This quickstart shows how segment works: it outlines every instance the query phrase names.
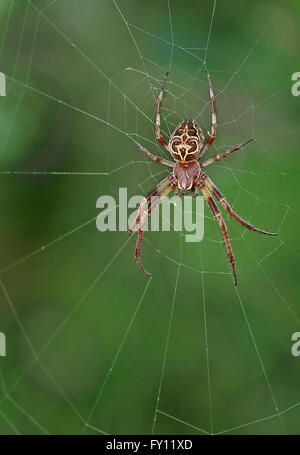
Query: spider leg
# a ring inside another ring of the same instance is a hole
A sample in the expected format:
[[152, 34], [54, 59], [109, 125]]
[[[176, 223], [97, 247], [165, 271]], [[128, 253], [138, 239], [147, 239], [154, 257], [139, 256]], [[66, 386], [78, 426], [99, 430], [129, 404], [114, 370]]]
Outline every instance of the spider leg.
[[[174, 184], [170, 180], [169, 176], [163, 180], [151, 191], [145, 196], [141, 202], [139, 207], [137, 216], [129, 230], [130, 235], [132, 233], [137, 223], [139, 223], [139, 227], [136, 245], [135, 254], [135, 258], [140, 268], [144, 274], [150, 277], [152, 276], [143, 266], [140, 257], [141, 251], [141, 247], [144, 229], [145, 222], [147, 218], [152, 212], [160, 203], [165, 196], [174, 188]], [[153, 196], [155, 199], [153, 200]]]
[[222, 233], [225, 243], [228, 257], [231, 264], [234, 280], [235, 285], [237, 285], [237, 278], [235, 269], [235, 265], [234, 258], [229, 238], [226, 224], [220, 212], [211, 195], [206, 187], [203, 182], [199, 181], [198, 185], [207, 203], [218, 223]]
[[174, 167], [175, 163], [165, 159], [152, 154], [145, 148], [137, 142], [136, 143], [137, 145], [142, 153], [143, 153], [150, 159], [154, 161], [162, 164], [167, 166]]
[[208, 71], [206, 70], [207, 79], [208, 79], [210, 98], [211, 108], [212, 120], [211, 127], [211, 131], [206, 143], [200, 153], [199, 158], [200, 159], [207, 151], [209, 147], [212, 143], [214, 140], [216, 136], [216, 131], [217, 125], [216, 116], [215, 99], [211, 82], [210, 76]]
[[229, 204], [224, 196], [218, 189], [213, 182], [206, 174], [202, 173], [201, 172], [201, 177], [210, 191], [222, 205], [228, 214], [232, 216], [234, 218], [240, 223], [247, 228], [252, 231], [272, 236], [275, 236], [279, 234], [277, 233], [273, 233], [262, 230], [257, 228], [251, 224], [246, 221], [235, 212]]
[[163, 193], [164, 189], [168, 187], [170, 183], [170, 176], [167, 176], [167, 177], [157, 184], [142, 200], [139, 206], [138, 212], [136, 217], [132, 224], [128, 230], [129, 234], [132, 234], [135, 228], [135, 227], [139, 222], [142, 214], [145, 210], [145, 208], [149, 202], [150, 202], [152, 197], [159, 195], [162, 191]]
[[243, 147], [255, 139], [253, 138], [251, 138], [246, 141], [240, 144], [233, 147], [225, 152], [219, 154], [201, 163], [201, 167], [205, 167], [209, 165], [226, 157], [233, 152], [238, 150]]
[[169, 72], [166, 72], [166, 74], [163, 81], [160, 93], [157, 100], [156, 120], [156, 126], [155, 131], [156, 129], [156, 138], [169, 152], [168, 145], [168, 144], [161, 134], [160, 123], [160, 118], [162, 102], [163, 95], [165, 88], [166, 83]]

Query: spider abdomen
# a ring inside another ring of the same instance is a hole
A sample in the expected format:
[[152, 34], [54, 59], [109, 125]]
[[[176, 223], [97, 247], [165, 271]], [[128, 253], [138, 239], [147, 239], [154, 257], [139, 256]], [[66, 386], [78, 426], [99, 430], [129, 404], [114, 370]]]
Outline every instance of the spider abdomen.
[[203, 146], [204, 140], [204, 135], [200, 127], [195, 121], [191, 120], [185, 120], [179, 124], [172, 134], [169, 141], [169, 148], [173, 156], [176, 161], [184, 162], [188, 162], [192, 161], [196, 159]]
[[199, 164], [196, 160], [191, 162], [187, 163], [178, 162], [175, 164], [173, 173], [178, 183], [179, 189], [183, 191], [190, 191], [194, 186], [196, 181], [200, 174], [201, 169]]

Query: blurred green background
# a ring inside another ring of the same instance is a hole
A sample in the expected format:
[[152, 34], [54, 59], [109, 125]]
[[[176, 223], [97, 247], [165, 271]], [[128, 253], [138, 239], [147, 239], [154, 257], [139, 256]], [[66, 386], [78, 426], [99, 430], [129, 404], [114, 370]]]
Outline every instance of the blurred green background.
[[[300, 434], [300, 357], [291, 356], [291, 335], [299, 330], [299, 138], [300, 99], [291, 95], [291, 75], [299, 70], [300, 2], [218, 0], [213, 15], [213, 0], [196, 1], [96, 0], [2, 0], [0, 4], [0, 69], [7, 77], [7, 96], [0, 99], [0, 213], [0, 332], [6, 333], [7, 357], [0, 357], [0, 433], [42, 434], [46, 433], [173, 434], [225, 433], [230, 434]], [[216, 96], [218, 123], [217, 136], [208, 157], [253, 136], [256, 142], [206, 170], [237, 212], [263, 229], [281, 232], [275, 239], [244, 230], [236, 221], [226, 218], [235, 256], [239, 285], [235, 289], [218, 226], [205, 208], [205, 239], [199, 243], [185, 243], [183, 232], [146, 232], [142, 253], [144, 264], [154, 275], [150, 281], [140, 272], [133, 258], [135, 241], [124, 232], [98, 232], [96, 228], [96, 199], [103, 194], [118, 197], [119, 186], [128, 188], [128, 195], [145, 194], [167, 175], [167, 169], [142, 157], [133, 140], [138, 140], [152, 152], [168, 158], [154, 138], [155, 102], [165, 70], [171, 68], [163, 109], [162, 129], [166, 137], [183, 118], [196, 118], [206, 133], [211, 126], [208, 90], [203, 63], [206, 57]]]

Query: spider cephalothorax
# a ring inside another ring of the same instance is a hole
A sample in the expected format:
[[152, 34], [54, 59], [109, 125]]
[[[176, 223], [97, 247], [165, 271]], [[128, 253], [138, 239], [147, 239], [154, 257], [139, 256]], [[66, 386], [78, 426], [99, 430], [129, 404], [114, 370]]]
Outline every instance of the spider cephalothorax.
[[187, 162], [197, 159], [197, 155], [198, 156], [203, 146], [204, 140], [204, 135], [202, 130], [196, 122], [192, 120], [185, 120], [179, 124], [172, 134], [169, 141], [169, 148], [171, 152], [173, 157], [176, 161]]
[[[182, 193], [188, 193], [194, 190], [197, 197], [200, 190], [219, 225], [224, 239], [229, 260], [231, 264], [235, 285], [237, 281], [234, 258], [225, 222], [219, 209], [212, 196], [222, 205], [226, 212], [248, 229], [260, 233], [273, 236], [278, 234], [265, 231], [257, 228], [243, 219], [231, 208], [226, 199], [208, 176], [201, 170], [205, 167], [226, 157], [230, 154], [246, 145], [253, 140], [252, 138], [224, 152], [204, 161], [199, 162], [216, 137], [216, 119], [215, 100], [209, 73], [207, 73], [209, 87], [212, 121], [210, 134], [205, 143], [204, 135], [198, 124], [193, 120], [186, 120], [180, 123], [171, 135], [168, 144], [161, 134], [160, 127], [160, 114], [163, 94], [168, 74], [167, 72], [157, 101], [156, 122], [156, 138], [175, 159], [175, 163], [154, 155], [137, 143], [141, 151], [152, 160], [173, 168], [172, 172], [144, 197], [139, 207], [137, 216], [129, 230], [129, 234], [133, 232], [136, 225], [139, 224], [138, 236], [136, 245], [135, 258], [141, 269], [146, 275], [151, 276], [144, 268], [141, 262], [140, 254], [143, 231], [146, 219], [168, 193], [173, 189]], [[158, 196], [153, 203], [152, 196]]]

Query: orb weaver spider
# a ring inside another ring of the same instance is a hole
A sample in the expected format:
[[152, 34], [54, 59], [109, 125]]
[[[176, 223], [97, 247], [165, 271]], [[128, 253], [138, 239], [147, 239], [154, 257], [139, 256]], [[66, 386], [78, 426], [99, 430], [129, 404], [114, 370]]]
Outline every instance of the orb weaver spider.
[[[194, 191], [196, 198], [201, 191], [213, 215], [219, 224], [225, 243], [228, 257], [231, 264], [235, 285], [237, 285], [237, 277], [235, 269], [235, 263], [226, 225], [221, 213], [212, 196], [224, 207], [225, 211], [245, 227], [252, 231], [267, 235], [274, 236], [279, 234], [265, 231], [257, 228], [243, 219], [235, 212], [207, 174], [202, 171], [203, 168], [224, 158], [245, 146], [253, 140], [253, 138], [233, 147], [226, 151], [204, 161], [200, 161], [216, 137], [216, 131], [217, 125], [216, 118], [215, 99], [209, 74], [206, 70], [209, 88], [211, 111], [211, 131], [206, 141], [202, 129], [194, 120], [185, 120], [178, 125], [170, 136], [168, 144], [161, 134], [160, 117], [163, 94], [165, 89], [168, 73], [166, 73], [157, 101], [156, 116], [156, 138], [173, 157], [175, 162], [170, 161], [152, 154], [144, 147], [138, 143], [136, 143], [142, 153], [154, 161], [173, 168], [172, 172], [144, 197], [140, 204], [137, 215], [129, 230], [130, 235], [134, 231], [135, 227], [139, 224], [135, 253], [135, 258], [142, 272], [149, 276], [153, 276], [143, 268], [140, 256], [144, 225], [146, 219], [168, 193], [175, 188], [176, 195], [180, 189], [180, 195]], [[154, 204], [150, 199], [156, 195]]]

